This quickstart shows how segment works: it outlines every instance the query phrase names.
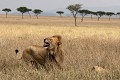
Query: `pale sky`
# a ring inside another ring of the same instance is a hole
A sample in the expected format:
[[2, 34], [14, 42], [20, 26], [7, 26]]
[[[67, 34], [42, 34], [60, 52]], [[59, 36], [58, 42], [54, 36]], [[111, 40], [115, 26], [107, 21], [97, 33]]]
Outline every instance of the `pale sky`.
[[83, 4], [83, 8], [85, 7], [89, 8], [90, 7], [111, 7], [109, 8], [113, 7], [114, 7], [114, 8], [118, 6], [120, 9], [120, 0], [0, 0], [0, 13], [2, 9], [5, 8], [9, 8], [13, 10], [13, 11], [17, 10], [15, 9], [22, 6], [25, 6], [32, 9], [36, 9], [36, 8], [40, 9], [44, 11], [45, 9], [45, 11], [49, 10], [48, 11], [61, 8], [65, 8], [69, 5], [71, 4], [75, 4], [78, 3]]

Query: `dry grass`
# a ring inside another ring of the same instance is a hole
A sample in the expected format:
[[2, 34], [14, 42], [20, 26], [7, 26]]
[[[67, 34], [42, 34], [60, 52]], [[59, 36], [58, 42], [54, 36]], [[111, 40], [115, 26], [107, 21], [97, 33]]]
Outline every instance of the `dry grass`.
[[[0, 80], [120, 80], [120, 24], [119, 20], [116, 19], [109, 21], [106, 19], [101, 19], [101, 21], [95, 21], [98, 19], [93, 19], [92, 21], [88, 18], [86, 18], [84, 22], [80, 24], [80, 21], [78, 21], [78, 25], [79, 26], [75, 27], [74, 26], [73, 18], [67, 17], [59, 18], [61, 17], [41, 17], [38, 19], [34, 19], [36, 18], [29, 19], [29, 17], [24, 17], [26, 18], [22, 20], [19, 16], [10, 16], [7, 20], [3, 15], [0, 19]], [[21, 56], [23, 49], [30, 45], [42, 45], [43, 43], [43, 39], [46, 37], [54, 35], [54, 34], [58, 34], [62, 35], [63, 39], [63, 46], [65, 53], [65, 60], [63, 66], [63, 71], [57, 70], [51, 71], [48, 73], [43, 69], [38, 70], [34, 69], [29, 66], [25, 65], [22, 61], [18, 60]], [[93, 65], [94, 66], [99, 66], [103, 67], [108, 70], [109, 70], [109, 73], [104, 73], [100, 74], [92, 70]], [[20, 55], [16, 56], [14, 51], [16, 48], [20, 50], [19, 54]], [[79, 17], [78, 20], [80, 20]]]

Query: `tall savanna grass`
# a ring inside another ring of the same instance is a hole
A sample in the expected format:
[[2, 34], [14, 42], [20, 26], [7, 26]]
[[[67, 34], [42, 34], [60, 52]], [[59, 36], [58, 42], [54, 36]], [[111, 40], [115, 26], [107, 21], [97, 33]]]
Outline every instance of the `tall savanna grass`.
[[[120, 80], [120, 24], [119, 20], [115, 19], [111, 19], [111, 21], [108, 21], [108, 19], [101, 19], [101, 21], [97, 21], [96, 17], [92, 20], [88, 19], [90, 18], [85, 18], [85, 20], [82, 24], [80, 21], [80, 18], [78, 18], [77, 27], [74, 26], [74, 19], [70, 17], [39, 17], [39, 19], [35, 19], [34, 16], [31, 20], [29, 17], [25, 17], [23, 20], [18, 16], [9, 16], [9, 18], [7, 19], [3, 17], [0, 18], [0, 79], [3, 80]], [[62, 64], [63, 70], [56, 69], [51, 71], [47, 72], [43, 69], [37, 70], [36, 69], [26, 65], [22, 60], [18, 60], [21, 58], [22, 52], [25, 48], [31, 45], [43, 45], [43, 39], [50, 36], [54, 35], [58, 34], [62, 36], [62, 39], [65, 59], [63, 65]], [[102, 67], [107, 70], [108, 70], [108, 73], [97, 73], [96, 71], [92, 70], [93, 66], [98, 66]], [[20, 52], [17, 56], [14, 51], [15, 49], [19, 49]]]

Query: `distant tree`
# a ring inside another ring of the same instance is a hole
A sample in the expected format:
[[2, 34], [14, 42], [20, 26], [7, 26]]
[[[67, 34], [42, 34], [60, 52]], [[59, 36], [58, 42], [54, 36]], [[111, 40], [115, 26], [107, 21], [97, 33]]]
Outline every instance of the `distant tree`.
[[105, 12], [103, 11], [96, 11], [98, 12], [94, 13], [97, 17], [98, 15], [98, 22], [100, 18], [104, 15], [105, 15]]
[[91, 21], [93, 17], [93, 15], [96, 15], [95, 12], [91, 11], [89, 11], [89, 13], [91, 16]]
[[31, 16], [30, 11], [32, 11], [32, 9], [27, 9], [27, 11], [31, 19]]
[[120, 20], [120, 12], [117, 13], [117, 14], [119, 17]]
[[79, 10], [78, 12], [80, 13], [82, 17], [81, 22], [83, 22], [84, 17], [91, 12], [88, 11], [90, 10]]
[[69, 5], [67, 8], [72, 14], [74, 18], [75, 22], [75, 27], [76, 25], [76, 19], [78, 12], [82, 7], [81, 8], [82, 4], [72, 4], [74, 5]]
[[10, 10], [12, 9], [6, 8], [1, 10], [4, 11], [6, 13], [6, 17], [7, 19], [8, 12], [12, 11]]
[[56, 13], [60, 15], [61, 18], [62, 14], [64, 14], [64, 12], [62, 11], [57, 11]]
[[17, 12], [18, 11], [22, 13], [22, 20], [23, 18], [23, 14], [27, 12], [28, 12], [28, 8], [26, 7], [21, 7], [17, 8]]
[[96, 17], [97, 13], [98, 12], [89, 11], [88, 15], [89, 13], [91, 16], [91, 21], [92, 19], [94, 14]]
[[42, 13], [43, 11], [39, 9], [36, 9], [32, 11], [34, 12], [34, 13], [38, 20], [38, 15]]
[[116, 14], [112, 12], [106, 12], [106, 14], [109, 18], [109, 22], [111, 17], [111, 16]]

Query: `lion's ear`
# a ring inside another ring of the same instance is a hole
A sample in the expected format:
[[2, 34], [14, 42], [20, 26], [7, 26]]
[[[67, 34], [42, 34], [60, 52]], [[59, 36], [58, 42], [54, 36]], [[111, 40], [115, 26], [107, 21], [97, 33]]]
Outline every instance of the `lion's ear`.
[[59, 34], [57, 37], [60, 42], [62, 38]]
[[61, 42], [62, 37], [59, 35], [53, 35], [55, 36], [51, 36], [57, 38], [59, 42], [60, 40]]

